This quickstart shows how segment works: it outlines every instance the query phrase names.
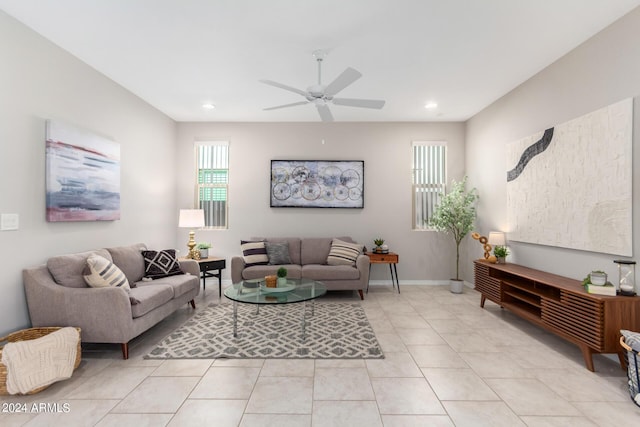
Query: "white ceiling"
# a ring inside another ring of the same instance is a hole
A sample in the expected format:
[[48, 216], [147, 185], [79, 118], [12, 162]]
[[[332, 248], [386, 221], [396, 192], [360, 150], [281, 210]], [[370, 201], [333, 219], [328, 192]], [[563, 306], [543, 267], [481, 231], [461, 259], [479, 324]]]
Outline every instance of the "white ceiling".
[[[359, 70], [364, 76], [340, 93], [339, 97], [386, 99], [383, 110], [330, 106], [336, 121], [457, 121], [469, 118], [637, 6], [639, 0], [195, 0], [0, 0], [0, 8], [135, 94], [177, 121], [319, 121], [318, 114], [312, 104], [265, 112], [262, 108], [304, 100], [301, 96], [258, 82], [265, 78], [305, 90], [317, 80], [313, 50], [326, 49], [330, 52], [323, 64], [323, 83], [329, 83], [348, 66]], [[436, 101], [439, 107], [432, 111], [423, 108], [428, 101]], [[214, 103], [215, 110], [203, 110], [202, 103]]]

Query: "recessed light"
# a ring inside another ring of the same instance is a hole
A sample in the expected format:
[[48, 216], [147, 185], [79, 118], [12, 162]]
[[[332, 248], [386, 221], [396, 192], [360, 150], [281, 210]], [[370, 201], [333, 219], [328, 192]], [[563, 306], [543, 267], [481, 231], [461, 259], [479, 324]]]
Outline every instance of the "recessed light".
[[206, 103], [202, 105], [202, 108], [210, 110], [215, 109], [215, 105], [214, 105], [210, 103]]
[[438, 107], [438, 104], [435, 102], [429, 102], [425, 104], [425, 108], [428, 109], [434, 109]]

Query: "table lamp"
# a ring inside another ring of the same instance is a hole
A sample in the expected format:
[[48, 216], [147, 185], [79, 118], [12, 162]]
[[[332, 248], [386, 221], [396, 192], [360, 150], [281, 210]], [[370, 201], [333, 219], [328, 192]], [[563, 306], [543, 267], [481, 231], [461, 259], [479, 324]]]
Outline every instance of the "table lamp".
[[195, 249], [196, 244], [195, 239], [195, 233], [194, 228], [201, 228], [205, 226], [204, 215], [204, 210], [200, 209], [181, 209], [179, 216], [179, 228], [191, 228], [187, 245], [189, 249], [186, 258], [196, 259], [196, 260], [200, 259], [199, 251]]
[[502, 232], [491, 231], [489, 234], [488, 240], [488, 244], [489, 244], [495, 247], [496, 246], [505, 246], [506, 241], [505, 238], [505, 234], [506, 233]]

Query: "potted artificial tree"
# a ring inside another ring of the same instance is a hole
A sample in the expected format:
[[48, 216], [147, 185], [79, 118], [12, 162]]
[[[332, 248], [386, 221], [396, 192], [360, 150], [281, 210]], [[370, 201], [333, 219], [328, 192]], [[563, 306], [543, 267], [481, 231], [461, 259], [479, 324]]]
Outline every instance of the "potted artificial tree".
[[473, 229], [476, 216], [476, 203], [478, 196], [475, 188], [469, 191], [466, 190], [467, 176], [460, 182], [452, 181], [452, 186], [451, 191], [443, 195], [429, 222], [429, 226], [436, 230], [452, 234], [456, 244], [456, 275], [455, 279], [451, 279], [451, 287], [450, 289], [452, 293], [462, 293], [463, 287], [463, 282], [459, 276], [459, 246], [464, 237]]

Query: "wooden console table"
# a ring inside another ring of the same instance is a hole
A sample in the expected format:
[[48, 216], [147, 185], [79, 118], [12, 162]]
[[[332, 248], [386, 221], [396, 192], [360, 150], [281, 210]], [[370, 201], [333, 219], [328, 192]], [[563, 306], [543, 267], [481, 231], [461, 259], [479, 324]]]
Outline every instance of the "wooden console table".
[[480, 306], [483, 307], [487, 298], [504, 308], [576, 345], [581, 349], [586, 366], [590, 371], [594, 371], [592, 354], [597, 353], [617, 353], [623, 368], [626, 363], [623, 349], [619, 343], [620, 329], [640, 331], [640, 297], [608, 296], [590, 294], [585, 291], [580, 281], [514, 264], [493, 264], [478, 259], [475, 263], [475, 287], [481, 294]]

